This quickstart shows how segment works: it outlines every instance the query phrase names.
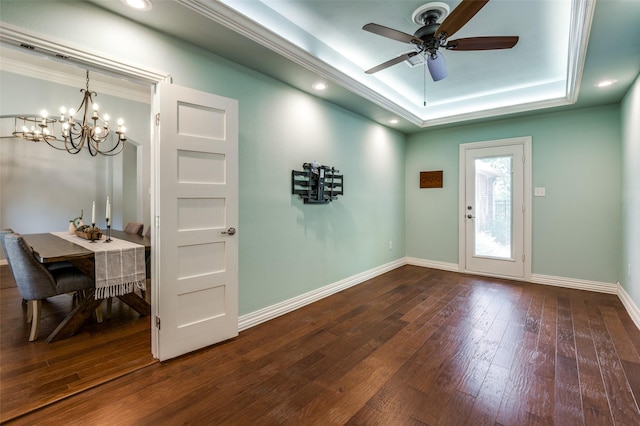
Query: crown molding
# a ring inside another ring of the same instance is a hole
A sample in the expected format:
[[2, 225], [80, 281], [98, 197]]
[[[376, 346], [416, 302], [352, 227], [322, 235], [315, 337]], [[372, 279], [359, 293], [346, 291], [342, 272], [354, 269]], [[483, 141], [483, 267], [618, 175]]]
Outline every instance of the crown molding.
[[484, 110], [432, 119], [425, 119], [383, 96], [374, 90], [324, 62], [270, 30], [219, 1], [213, 0], [176, 0], [181, 4], [217, 23], [222, 25], [334, 83], [402, 118], [422, 128], [471, 120], [487, 118], [573, 104], [577, 101], [595, 6], [595, 0], [572, 0], [567, 81], [565, 92], [565, 97]]

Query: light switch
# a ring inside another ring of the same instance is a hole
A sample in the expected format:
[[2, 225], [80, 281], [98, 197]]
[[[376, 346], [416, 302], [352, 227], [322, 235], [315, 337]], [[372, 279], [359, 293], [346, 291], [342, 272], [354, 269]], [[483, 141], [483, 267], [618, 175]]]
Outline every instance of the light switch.
[[544, 187], [535, 187], [534, 192], [534, 196], [539, 197], [544, 197], [546, 194], [546, 188]]

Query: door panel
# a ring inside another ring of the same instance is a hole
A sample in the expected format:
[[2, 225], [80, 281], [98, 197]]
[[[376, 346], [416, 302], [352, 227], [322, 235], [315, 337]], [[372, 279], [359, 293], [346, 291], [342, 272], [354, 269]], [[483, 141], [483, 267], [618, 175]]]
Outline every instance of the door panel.
[[169, 84], [161, 83], [159, 87], [160, 113], [158, 158], [159, 192], [158, 270], [159, 290], [158, 313], [160, 324], [158, 335], [158, 358], [164, 360], [238, 335], [238, 236], [227, 232], [228, 228], [237, 227], [238, 213], [238, 101]]
[[526, 166], [527, 137], [523, 140], [511, 140], [461, 145], [461, 198], [460, 269], [466, 272], [525, 279], [530, 273], [529, 251], [530, 247], [530, 233], [526, 230], [530, 226], [528, 196], [530, 192], [528, 175], [530, 168]]

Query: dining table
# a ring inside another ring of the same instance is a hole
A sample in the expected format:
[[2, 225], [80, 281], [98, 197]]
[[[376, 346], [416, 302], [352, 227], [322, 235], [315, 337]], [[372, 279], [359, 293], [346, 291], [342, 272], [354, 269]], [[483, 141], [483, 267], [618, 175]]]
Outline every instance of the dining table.
[[[28, 245], [32, 248], [35, 257], [41, 264], [48, 264], [58, 262], [69, 262], [79, 269], [88, 276], [95, 279], [95, 252], [75, 243], [71, 240], [62, 238], [52, 233], [40, 233], [36, 234], [23, 234], [22, 236]], [[47, 338], [45, 342], [49, 343], [70, 337], [75, 334], [82, 325], [93, 313], [107, 297], [97, 297], [95, 288], [89, 289], [51, 334]], [[152, 314], [150, 304], [143, 298], [134, 292], [115, 296], [143, 316]], [[145, 256], [148, 257], [151, 249], [151, 241], [149, 237], [112, 229], [109, 235], [113, 238], [144, 246], [145, 250]], [[105, 241], [96, 241], [96, 244], [101, 244]]]

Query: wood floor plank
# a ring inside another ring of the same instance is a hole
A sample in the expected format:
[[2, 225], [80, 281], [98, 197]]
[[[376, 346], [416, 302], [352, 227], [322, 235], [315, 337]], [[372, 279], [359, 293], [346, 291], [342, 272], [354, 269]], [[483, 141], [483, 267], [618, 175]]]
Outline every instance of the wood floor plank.
[[572, 304], [572, 315], [575, 326], [575, 335], [578, 371], [579, 371], [580, 391], [585, 424], [612, 425], [613, 421], [604, 384], [589, 322], [585, 303], [582, 299]]
[[[236, 338], [163, 363], [156, 363], [6, 422], [10, 425], [56, 424], [118, 424], [153, 425], [162, 424], [271, 425], [538, 425], [587, 425], [640, 424], [637, 405], [640, 388], [639, 333], [615, 296], [467, 275], [407, 265], [238, 334]], [[59, 376], [42, 370], [41, 394], [57, 393], [56, 389], [72, 388], [99, 375], [86, 369], [91, 363], [109, 373], [115, 365], [131, 365], [124, 350], [114, 351], [110, 358], [82, 357], [82, 339], [104, 349], [99, 327], [92, 326], [66, 345], [52, 344], [50, 357], [38, 358], [18, 349], [7, 351], [9, 362], [0, 366], [5, 390], [5, 381], [39, 384], [31, 369], [43, 369], [47, 363], [61, 367]], [[118, 347], [138, 351], [144, 344], [125, 346], [126, 339], [135, 334], [125, 328], [110, 333]], [[14, 313], [9, 323], [23, 328], [22, 308], [1, 300], [0, 305]], [[80, 370], [68, 368], [67, 357], [76, 359]], [[12, 387], [17, 399], [29, 394]], [[2, 394], [2, 407], [15, 400]], [[26, 346], [39, 352], [41, 345]], [[1, 336], [2, 345], [12, 339]]]
[[621, 424], [640, 424], [640, 411], [633, 395], [615, 348], [612, 337], [606, 327], [599, 307], [592, 304], [587, 304], [587, 310], [595, 347], [596, 353], [608, 398], [610, 408], [614, 421]]

